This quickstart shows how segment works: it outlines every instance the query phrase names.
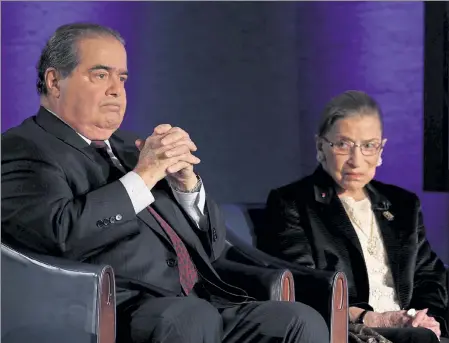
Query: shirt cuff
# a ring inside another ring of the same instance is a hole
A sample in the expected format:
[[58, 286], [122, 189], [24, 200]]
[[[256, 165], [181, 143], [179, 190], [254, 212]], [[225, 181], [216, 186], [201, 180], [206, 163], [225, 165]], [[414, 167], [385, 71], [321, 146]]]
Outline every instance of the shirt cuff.
[[175, 198], [179, 204], [187, 213], [191, 217], [198, 227], [200, 227], [200, 222], [204, 214], [206, 194], [205, 193], [204, 184], [202, 184], [200, 189], [198, 192], [190, 193], [185, 193], [177, 190], [171, 187], [173, 194]]
[[154, 197], [142, 178], [136, 173], [132, 171], [130, 171], [122, 177], [119, 180], [125, 188], [128, 194], [134, 208], [136, 214], [140, 212], [151, 204], [155, 201]]
[[177, 190], [170, 185], [173, 192], [175, 198], [181, 206], [183, 206], [187, 211], [187, 208], [193, 208], [201, 213], [201, 215], [204, 215], [205, 199], [205, 192], [203, 184], [198, 192], [191, 193], [187, 193]]

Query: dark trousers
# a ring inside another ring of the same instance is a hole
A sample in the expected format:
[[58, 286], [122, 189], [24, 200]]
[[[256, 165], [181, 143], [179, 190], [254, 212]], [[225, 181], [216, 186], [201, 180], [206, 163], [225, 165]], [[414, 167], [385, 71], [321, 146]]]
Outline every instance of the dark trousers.
[[229, 343], [263, 343], [268, 342], [309, 343], [324, 343], [329, 342], [329, 331], [324, 320], [319, 313], [310, 307], [301, 303], [272, 301], [260, 302], [253, 302], [230, 307], [217, 308], [209, 302], [195, 296], [154, 298], [144, 296], [136, 303], [124, 309], [118, 309], [118, 335], [117, 343], [127, 342], [138, 343], [216, 343], [224, 342]]
[[[439, 343], [437, 336], [430, 330], [423, 328], [373, 328], [377, 332], [394, 343]], [[441, 343], [449, 343], [449, 341], [445, 338], [441, 338]]]

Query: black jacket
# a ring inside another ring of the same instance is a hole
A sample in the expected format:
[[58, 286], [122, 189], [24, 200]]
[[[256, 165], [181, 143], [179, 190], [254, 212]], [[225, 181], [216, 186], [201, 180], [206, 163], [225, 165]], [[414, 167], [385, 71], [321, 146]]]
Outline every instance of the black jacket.
[[[359, 241], [356, 233], [335, 190], [335, 182], [320, 166], [313, 174], [293, 183], [270, 192], [267, 202], [267, 225], [256, 229], [257, 247], [270, 254], [288, 261], [309, 267], [323, 270], [344, 272], [348, 279], [350, 305], [371, 309], [368, 303], [369, 295], [368, 273]], [[418, 309], [429, 308], [429, 315], [435, 316], [440, 323], [443, 334], [448, 335], [446, 311], [448, 305], [445, 266], [432, 250], [426, 238], [420, 202], [416, 195], [399, 187], [373, 181], [366, 186], [383, 239], [401, 309], [414, 308]], [[384, 215], [385, 211], [389, 211], [394, 217], [390, 222]]]

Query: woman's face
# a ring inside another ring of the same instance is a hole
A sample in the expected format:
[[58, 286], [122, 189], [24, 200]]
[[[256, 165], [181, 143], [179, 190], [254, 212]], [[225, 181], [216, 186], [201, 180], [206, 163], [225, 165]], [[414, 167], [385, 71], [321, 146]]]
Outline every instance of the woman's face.
[[374, 178], [377, 166], [383, 146], [387, 140], [382, 141], [382, 130], [380, 121], [378, 116], [374, 114], [360, 114], [343, 119], [337, 120], [332, 127], [324, 136], [317, 139], [317, 149], [321, 150], [324, 156], [323, 167], [341, 188], [344, 193], [356, 193], [362, 190], [364, 186]]

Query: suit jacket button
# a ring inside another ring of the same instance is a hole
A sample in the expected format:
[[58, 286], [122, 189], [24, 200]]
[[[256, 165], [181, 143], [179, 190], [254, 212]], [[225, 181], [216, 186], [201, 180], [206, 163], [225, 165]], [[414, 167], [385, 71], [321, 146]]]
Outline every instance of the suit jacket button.
[[167, 259], [167, 262], [166, 260], [168, 266], [171, 267], [175, 267], [177, 264], [177, 260], [175, 259], [169, 258], [171, 259]]
[[115, 216], [116, 221], [118, 221], [122, 220], [122, 215], [118, 214]]
[[109, 218], [108, 220], [107, 218], [103, 220], [103, 222], [104, 226], [108, 226], [110, 223]]
[[216, 241], [218, 237], [217, 233], [215, 228], [213, 228], [212, 233], [212, 237], [213, 241]]
[[113, 224], [116, 222], [116, 218], [113, 216], [112, 215], [109, 219], [110, 223]]
[[96, 227], [102, 228], [104, 226], [103, 221], [99, 220], [98, 220], [96, 224], [98, 226]]

